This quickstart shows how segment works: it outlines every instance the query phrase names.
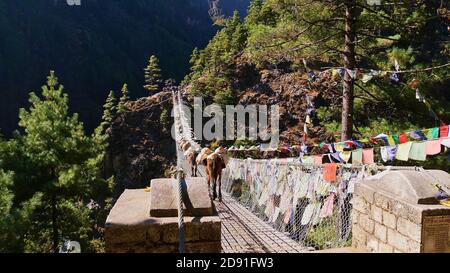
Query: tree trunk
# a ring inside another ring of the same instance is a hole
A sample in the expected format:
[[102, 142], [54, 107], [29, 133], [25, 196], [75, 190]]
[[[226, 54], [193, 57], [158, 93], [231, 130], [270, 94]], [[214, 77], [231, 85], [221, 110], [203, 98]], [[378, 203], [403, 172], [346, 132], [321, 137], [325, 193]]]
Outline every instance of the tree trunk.
[[344, 62], [345, 73], [343, 87], [343, 103], [341, 131], [341, 141], [349, 140], [352, 136], [353, 130], [353, 108], [354, 86], [354, 80], [348, 71], [355, 69], [355, 54], [356, 22], [356, 0], [345, 0], [345, 39]]
[[52, 208], [52, 221], [53, 241], [53, 251], [54, 253], [58, 253], [59, 251], [58, 244], [59, 246], [59, 236], [58, 232], [57, 215], [56, 198], [56, 194], [53, 193], [52, 196], [51, 204]]

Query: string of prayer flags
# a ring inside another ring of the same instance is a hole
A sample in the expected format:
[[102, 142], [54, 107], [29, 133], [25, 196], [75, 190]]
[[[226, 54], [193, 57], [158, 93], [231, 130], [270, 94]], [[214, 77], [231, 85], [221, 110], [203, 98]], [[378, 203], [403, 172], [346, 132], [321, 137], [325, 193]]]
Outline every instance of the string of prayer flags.
[[[375, 163], [374, 148], [380, 149], [381, 157], [382, 161], [386, 162], [396, 160], [404, 161], [413, 160], [423, 161], [427, 159], [427, 156], [434, 156], [440, 154], [443, 150], [441, 145], [450, 148], [449, 137], [450, 125], [441, 125], [443, 126], [419, 130], [415, 130], [408, 132], [403, 132], [397, 135], [393, 134], [379, 134], [375, 137], [368, 137], [358, 140], [350, 140], [333, 143], [327, 143], [323, 142], [316, 145], [307, 145], [306, 143], [291, 146], [285, 145], [275, 148], [269, 151], [281, 153], [280, 158], [289, 157], [299, 157], [304, 164], [313, 165], [322, 165], [322, 163], [334, 163], [353, 164], [358, 165], [363, 164], [370, 165]], [[255, 151], [266, 152], [270, 150], [263, 151], [260, 146], [253, 146], [249, 148], [241, 146], [239, 147], [231, 147], [227, 150], [232, 154], [247, 151]], [[323, 150], [323, 154], [317, 154], [314, 146]], [[259, 156], [258, 154], [252, 153], [242, 155], [249, 157]], [[270, 154], [260, 154], [265, 156], [277, 156], [276, 153], [272, 155]]]

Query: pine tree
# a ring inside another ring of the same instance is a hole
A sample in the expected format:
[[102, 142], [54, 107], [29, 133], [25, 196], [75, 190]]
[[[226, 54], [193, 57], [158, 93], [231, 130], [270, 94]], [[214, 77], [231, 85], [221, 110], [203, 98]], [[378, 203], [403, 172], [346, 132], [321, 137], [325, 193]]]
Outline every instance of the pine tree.
[[122, 95], [120, 98], [117, 108], [117, 114], [118, 114], [122, 113], [126, 111], [125, 104], [125, 103], [129, 101], [129, 92], [127, 84], [124, 84], [121, 90]]
[[7, 173], [0, 169], [0, 252], [7, 252], [7, 245], [9, 244], [8, 239], [9, 241], [8, 235], [9, 231], [13, 228], [10, 221], [14, 195], [11, 189], [12, 183], [13, 185], [12, 173]]
[[146, 85], [143, 87], [151, 93], [155, 93], [154, 92], [160, 89], [162, 81], [161, 76], [161, 70], [159, 66], [159, 62], [158, 58], [154, 55], [152, 55], [149, 60], [148, 66], [144, 69], [145, 73], [145, 81]]
[[103, 107], [104, 110], [102, 118], [101, 129], [103, 133], [108, 128], [109, 128], [114, 120], [116, 116], [116, 107], [117, 109], [115, 94], [114, 96], [114, 91], [110, 91], [110, 92]]
[[247, 16], [245, 19], [246, 24], [255, 24], [260, 23], [260, 17], [262, 6], [262, 1], [260, 0], [252, 0], [249, 6]]
[[89, 249], [93, 223], [90, 210], [86, 205], [89, 200], [97, 198], [98, 190], [108, 192], [106, 182], [98, 177], [98, 149], [96, 141], [92, 138], [85, 135], [83, 124], [79, 121], [77, 114], [69, 115], [68, 98], [53, 71], [51, 71], [46, 85], [42, 87], [42, 96], [38, 96], [35, 92], [30, 93], [30, 110], [21, 109], [19, 126], [23, 128], [24, 135], [10, 142], [11, 153], [15, 153], [14, 159], [9, 159], [8, 169], [16, 170], [19, 174], [15, 180], [14, 185], [17, 191], [17, 201], [22, 204], [21, 211], [23, 222], [26, 227], [23, 231], [23, 251], [38, 252], [57, 252], [64, 239], [79, 241], [85, 251]]
[[240, 24], [236, 27], [235, 31], [232, 36], [231, 47], [234, 54], [237, 54], [245, 48], [247, 40], [247, 30], [244, 24]]

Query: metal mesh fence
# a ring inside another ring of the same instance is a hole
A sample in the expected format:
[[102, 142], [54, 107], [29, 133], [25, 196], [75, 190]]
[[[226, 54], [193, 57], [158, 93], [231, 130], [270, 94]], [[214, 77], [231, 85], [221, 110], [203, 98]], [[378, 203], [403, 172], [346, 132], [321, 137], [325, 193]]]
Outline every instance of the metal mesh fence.
[[366, 170], [364, 166], [354, 167], [339, 166], [337, 173], [336, 181], [332, 183], [325, 181], [323, 171], [323, 166], [309, 166], [301, 164], [292, 159], [255, 160], [249, 159], [231, 159], [223, 173], [223, 189], [249, 210], [279, 231], [284, 232], [302, 245], [312, 250], [316, 250], [343, 247], [351, 245], [351, 229], [352, 199], [355, 182], [365, 176]]

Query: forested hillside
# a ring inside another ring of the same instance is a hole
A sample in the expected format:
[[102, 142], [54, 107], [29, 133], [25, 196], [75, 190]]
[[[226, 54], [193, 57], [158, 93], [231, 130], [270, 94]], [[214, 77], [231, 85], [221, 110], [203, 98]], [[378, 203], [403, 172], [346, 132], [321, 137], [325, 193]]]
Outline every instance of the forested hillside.
[[[188, 70], [189, 55], [195, 46], [203, 47], [217, 30], [209, 16], [210, 0], [149, 0], [145, 1], [113, 0], [83, 0], [81, 6], [68, 6], [66, 1], [40, 0], [29, 1], [23, 0], [1, 0], [0, 5], [0, 73], [0, 133], [10, 136], [13, 129], [17, 129], [18, 109], [27, 105], [28, 93], [38, 87], [50, 70], [56, 70], [70, 90], [70, 101], [71, 111], [80, 113], [81, 119], [89, 130], [95, 128], [100, 119], [102, 103], [111, 89], [118, 90], [124, 82], [128, 83], [133, 99], [146, 94], [143, 88], [143, 70], [146, 61], [151, 54], [160, 58], [164, 78], [182, 79]], [[226, 0], [223, 6], [221, 2], [217, 3], [223, 13], [230, 15], [234, 9], [245, 11], [249, 0]]]
[[[2, 0], [0, 4], [0, 127], [8, 136], [0, 136], [0, 252], [56, 252], [68, 240], [79, 242], [83, 252], [105, 252], [104, 227], [107, 216], [116, 199], [125, 188], [146, 188], [152, 178], [169, 177], [174, 163], [175, 146], [171, 137], [171, 93], [180, 85], [188, 102], [194, 96], [202, 96], [206, 103], [280, 106], [280, 145], [271, 158], [279, 155], [325, 159], [324, 154], [340, 154], [329, 144], [344, 145], [360, 145], [361, 157], [364, 148], [372, 152], [370, 163], [360, 160], [359, 164], [413, 165], [450, 171], [448, 144], [441, 144], [439, 138], [450, 124], [450, 11], [440, 0], [401, 0], [379, 5], [368, 5], [366, 0], [252, 0], [247, 12], [245, 0], [210, 1], [206, 0], [83, 0], [81, 7], [70, 7], [63, 1], [24, 1]], [[221, 144], [239, 146], [238, 153], [258, 151], [256, 140], [241, 139], [220, 143], [201, 143], [213, 147]], [[405, 160], [395, 157], [385, 160], [380, 153], [383, 143], [396, 149], [401, 145], [410, 145]], [[423, 149], [410, 157], [413, 142], [423, 148], [428, 136], [437, 143], [437, 152], [428, 153]], [[293, 155], [293, 146], [313, 149]], [[178, 82], [164, 81], [174, 77]], [[16, 127], [19, 132], [9, 135]]]
[[[449, 68], [450, 54], [449, 31], [449, 18], [441, 1], [406, 0], [390, 5], [371, 6], [365, 1], [356, 1], [349, 20], [345, 19], [346, 11], [343, 1], [277, 0], [252, 0], [247, 17], [236, 14], [227, 24], [209, 43], [207, 47], [193, 52], [191, 62], [191, 73], [185, 78], [184, 86], [191, 94], [204, 96], [208, 100], [222, 104], [240, 102], [246, 104], [251, 102], [265, 104], [282, 103], [282, 141], [291, 144], [298, 143], [305, 138], [318, 142], [331, 135], [339, 139], [342, 110], [342, 96], [346, 94], [348, 103], [352, 103], [353, 109], [349, 116], [353, 117], [355, 137], [371, 136], [382, 132], [393, 133], [416, 128], [427, 128], [450, 122]], [[354, 37], [349, 37], [345, 27], [352, 23]], [[307, 133], [303, 129], [309, 113], [313, 122], [307, 122]], [[352, 83], [352, 97], [348, 96], [348, 83]], [[314, 106], [307, 104], [307, 97], [312, 98]], [[346, 39], [356, 43], [346, 43]], [[346, 64], [350, 69], [343, 69]], [[354, 60], [349, 60], [351, 54]]]

